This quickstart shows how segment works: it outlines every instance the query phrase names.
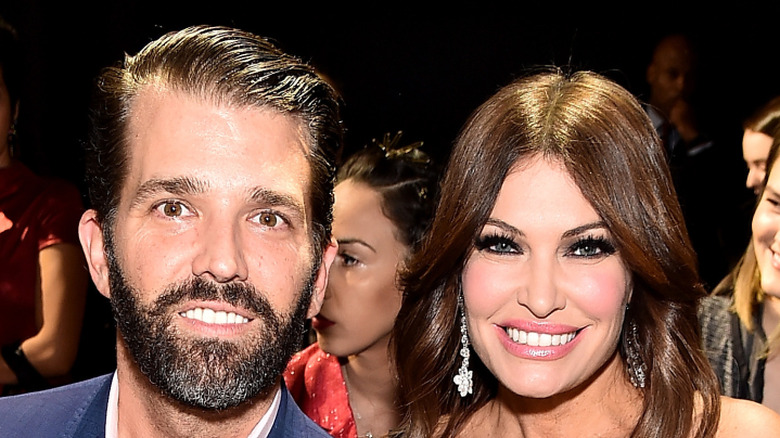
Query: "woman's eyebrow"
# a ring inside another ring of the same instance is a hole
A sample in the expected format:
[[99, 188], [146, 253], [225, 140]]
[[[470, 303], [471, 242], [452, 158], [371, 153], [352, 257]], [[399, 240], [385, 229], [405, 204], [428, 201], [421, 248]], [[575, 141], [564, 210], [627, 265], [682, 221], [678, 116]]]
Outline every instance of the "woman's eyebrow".
[[364, 240], [356, 238], [347, 238], [343, 239], [338, 239], [337, 242], [339, 245], [358, 244], [364, 246], [370, 250], [375, 253], [377, 252], [375, 248], [374, 248], [366, 242]]
[[486, 225], [490, 225], [501, 229], [508, 233], [515, 235], [523, 236], [525, 234], [521, 230], [508, 223], [496, 218], [489, 218], [486, 223]]
[[591, 230], [596, 229], [605, 229], [607, 228], [606, 224], [602, 221], [596, 221], [579, 226], [567, 231], [563, 233], [562, 238], [568, 238], [579, 235]]

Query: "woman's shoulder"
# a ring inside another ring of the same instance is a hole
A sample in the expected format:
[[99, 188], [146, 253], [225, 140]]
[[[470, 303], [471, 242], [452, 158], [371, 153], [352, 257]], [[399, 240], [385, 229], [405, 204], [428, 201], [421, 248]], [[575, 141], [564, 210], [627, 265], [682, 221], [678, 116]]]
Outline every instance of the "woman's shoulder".
[[298, 375], [306, 373], [310, 373], [314, 370], [318, 371], [322, 368], [340, 367], [337, 357], [325, 352], [319, 348], [319, 346], [316, 342], [294, 354], [287, 364], [285, 372], [291, 375]]
[[732, 301], [731, 297], [716, 295], [710, 295], [701, 300], [698, 307], [698, 316], [700, 327], [702, 331], [702, 337], [706, 344], [719, 341], [730, 337], [733, 312], [731, 311]]
[[721, 411], [717, 438], [742, 437], [780, 437], [780, 414], [762, 405], [752, 401], [731, 398], [723, 396], [721, 400]]
[[718, 315], [727, 314], [733, 302], [732, 296], [728, 295], [708, 295], [701, 299], [699, 303], [699, 313], [707, 315]]

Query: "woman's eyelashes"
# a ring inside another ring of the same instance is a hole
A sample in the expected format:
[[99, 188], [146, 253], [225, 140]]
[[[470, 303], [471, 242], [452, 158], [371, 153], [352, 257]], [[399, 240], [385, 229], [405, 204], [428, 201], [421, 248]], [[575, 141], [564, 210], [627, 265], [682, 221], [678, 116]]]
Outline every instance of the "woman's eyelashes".
[[614, 254], [616, 251], [615, 245], [607, 238], [603, 236], [585, 236], [580, 238], [579, 238], [567, 249], [566, 254], [574, 257], [589, 258], [594, 258], [605, 257]]
[[[617, 251], [615, 245], [606, 236], [598, 236], [586, 235], [588, 236], [577, 237], [575, 241], [566, 247], [563, 252], [563, 256], [590, 259], [604, 257], [614, 254]], [[502, 255], [523, 254], [524, 252], [520, 244], [507, 234], [491, 232], [480, 236], [475, 241], [475, 248], [479, 251]]]
[[490, 233], [478, 237], [475, 242], [475, 246], [478, 251], [485, 251], [496, 254], [510, 254], [521, 253], [519, 245], [508, 235], [497, 233]]
[[359, 261], [358, 259], [345, 252], [343, 252], [338, 254], [338, 257], [340, 260], [341, 265], [348, 267], [356, 265]]

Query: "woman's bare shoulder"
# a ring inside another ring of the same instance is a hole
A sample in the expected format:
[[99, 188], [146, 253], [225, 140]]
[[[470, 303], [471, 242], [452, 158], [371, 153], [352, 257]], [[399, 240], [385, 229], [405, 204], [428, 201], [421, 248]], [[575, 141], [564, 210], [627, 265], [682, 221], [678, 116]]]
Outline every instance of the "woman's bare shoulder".
[[721, 413], [717, 436], [718, 438], [743, 437], [780, 437], [780, 414], [760, 404], [751, 401], [735, 399], [727, 397], [721, 397]]

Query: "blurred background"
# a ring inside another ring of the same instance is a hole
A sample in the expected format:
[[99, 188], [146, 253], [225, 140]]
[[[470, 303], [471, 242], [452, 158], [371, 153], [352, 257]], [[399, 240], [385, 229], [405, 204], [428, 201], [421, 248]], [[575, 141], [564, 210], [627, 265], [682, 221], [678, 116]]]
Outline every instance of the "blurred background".
[[177, 2], [138, 0], [59, 2], [36, 0], [2, 0], [0, 14], [17, 27], [24, 45], [27, 75], [21, 111], [22, 160], [40, 173], [49, 173], [81, 183], [80, 144], [84, 139], [87, 122], [87, 107], [92, 81], [101, 68], [116, 62], [167, 31], [202, 23], [237, 26], [271, 38], [284, 48], [312, 62], [338, 86], [346, 102], [347, 150], [360, 147], [383, 132], [403, 130], [407, 140], [423, 140], [433, 156], [445, 156], [459, 129], [471, 111], [498, 88], [532, 67], [551, 64], [578, 69], [591, 69], [608, 75], [642, 98], [647, 96], [645, 72], [654, 45], [663, 34], [685, 30], [699, 42], [700, 74], [698, 90], [701, 119], [713, 136], [733, 146], [735, 159], [740, 160], [741, 120], [768, 98], [780, 93], [780, 77], [776, 68], [776, 10], [765, 6], [760, 9], [696, 9], [678, 1], [673, 8], [663, 4], [633, 5], [630, 10], [597, 6], [570, 8], [563, 4], [526, 2], [514, 7], [467, 3], [468, 9], [408, 8], [380, 4], [348, 8], [262, 2]]
[[[499, 88], [534, 67], [554, 65], [573, 70], [586, 69], [601, 72], [626, 87], [641, 100], [647, 100], [649, 91], [645, 78], [654, 45], [664, 35], [684, 31], [698, 44], [699, 70], [695, 104], [702, 127], [716, 143], [726, 164], [697, 176], [706, 189], [713, 180], [713, 216], [732, 209], [744, 211], [725, 225], [735, 237], [729, 245], [741, 252], [747, 240], [749, 211], [755, 198], [744, 186], [746, 171], [741, 155], [742, 121], [759, 106], [780, 92], [777, 53], [777, 18], [780, 6], [699, 9], [682, 3], [633, 4], [622, 9], [609, 9], [600, 4], [572, 7], [558, 3], [526, 2], [511, 7], [481, 3], [446, 9], [379, 4], [345, 7], [255, 1], [179, 2], [139, 0], [60, 2], [37, 0], [1, 0], [0, 14], [18, 29], [24, 50], [25, 83], [22, 91], [19, 124], [20, 160], [38, 173], [72, 180], [85, 194], [81, 151], [88, 127], [88, 105], [93, 81], [102, 67], [112, 65], [164, 33], [194, 24], [217, 24], [238, 27], [270, 38], [283, 48], [313, 63], [340, 90], [345, 103], [346, 155], [388, 132], [404, 131], [404, 141], [424, 141], [424, 150], [443, 163], [461, 126], [472, 111]], [[75, 375], [85, 377], [113, 370], [113, 328], [107, 302], [94, 291], [89, 296], [82, 352]]]

